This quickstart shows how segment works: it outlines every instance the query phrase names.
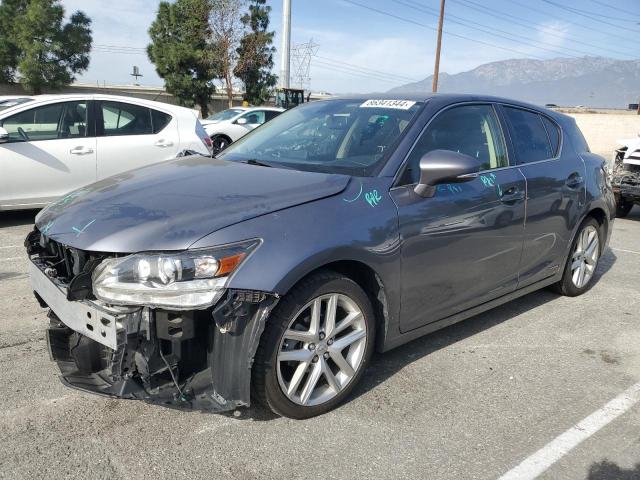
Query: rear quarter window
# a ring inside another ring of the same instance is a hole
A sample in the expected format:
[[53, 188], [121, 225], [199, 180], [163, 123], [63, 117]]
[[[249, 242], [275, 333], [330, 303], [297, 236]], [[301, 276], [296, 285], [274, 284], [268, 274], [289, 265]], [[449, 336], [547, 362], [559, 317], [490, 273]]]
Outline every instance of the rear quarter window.
[[152, 124], [152, 128], [154, 134], [161, 132], [170, 122], [172, 118], [172, 116], [166, 113], [152, 109], [151, 108]]
[[548, 135], [551, 144], [552, 156], [554, 157], [558, 156], [560, 147], [561, 131], [557, 124], [555, 122], [544, 116], [541, 116], [544, 125]]

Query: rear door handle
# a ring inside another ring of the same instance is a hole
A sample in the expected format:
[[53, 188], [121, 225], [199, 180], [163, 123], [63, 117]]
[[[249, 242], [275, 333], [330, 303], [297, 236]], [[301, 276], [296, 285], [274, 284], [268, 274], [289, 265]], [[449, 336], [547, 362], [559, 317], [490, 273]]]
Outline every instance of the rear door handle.
[[525, 196], [525, 192], [517, 187], [513, 186], [503, 192], [500, 199], [503, 203], [512, 204], [524, 200]]
[[579, 173], [575, 172], [574, 172], [567, 178], [566, 182], [566, 186], [570, 188], [574, 189], [580, 186], [584, 183], [584, 179], [583, 178]]
[[93, 153], [94, 151], [92, 148], [84, 146], [78, 146], [70, 150], [70, 154], [77, 155], [85, 155]]
[[169, 140], [166, 140], [162, 139], [155, 142], [154, 145], [155, 146], [163, 148], [169, 147], [173, 146], [173, 142]]

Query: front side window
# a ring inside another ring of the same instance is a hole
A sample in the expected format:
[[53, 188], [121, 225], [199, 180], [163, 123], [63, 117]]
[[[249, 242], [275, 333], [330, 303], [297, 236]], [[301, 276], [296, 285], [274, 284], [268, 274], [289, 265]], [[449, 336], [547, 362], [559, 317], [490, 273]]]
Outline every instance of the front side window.
[[228, 109], [223, 111], [213, 114], [207, 117], [206, 120], [211, 121], [219, 121], [230, 120], [244, 111], [243, 109]]
[[101, 106], [103, 121], [103, 135], [108, 136], [135, 135], [147, 135], [153, 133], [152, 114], [152, 110], [146, 107], [138, 105], [119, 102], [103, 101]]
[[412, 119], [422, 106], [422, 102], [377, 100], [352, 100], [344, 99], [307, 103], [283, 113], [229, 146], [219, 157], [226, 160], [235, 161], [253, 160], [272, 165], [301, 170], [331, 173], [342, 173], [358, 176], [371, 176], [386, 160]]
[[540, 115], [533, 112], [513, 107], [505, 107], [504, 110], [511, 127], [514, 145], [518, 159], [522, 163], [527, 163], [549, 159], [555, 156], [546, 130]]
[[506, 146], [500, 125], [494, 109], [491, 105], [464, 105], [451, 108], [437, 115], [420, 137], [409, 156], [402, 183], [417, 183], [420, 177], [419, 164], [421, 158], [426, 154], [434, 150], [447, 150], [462, 153], [477, 159], [478, 165], [480, 171], [509, 166], [508, 162]]
[[19, 142], [24, 141], [36, 141], [85, 137], [87, 133], [88, 115], [87, 103], [82, 101], [65, 102], [41, 106], [18, 113], [2, 121], [2, 126], [9, 134], [9, 141]]

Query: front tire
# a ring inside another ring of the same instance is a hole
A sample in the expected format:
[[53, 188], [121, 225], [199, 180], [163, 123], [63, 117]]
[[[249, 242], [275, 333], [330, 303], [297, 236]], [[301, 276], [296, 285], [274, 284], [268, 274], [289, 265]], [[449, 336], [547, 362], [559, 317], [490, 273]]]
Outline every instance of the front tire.
[[601, 230], [600, 224], [593, 217], [589, 217], [583, 221], [579, 228], [572, 244], [568, 259], [567, 259], [562, 279], [554, 286], [556, 291], [561, 294], [567, 296], [577, 296], [587, 291], [592, 285], [595, 274], [602, 251]]
[[222, 151], [228, 147], [228, 145], [232, 143], [230, 139], [224, 135], [214, 135], [211, 137], [213, 150], [214, 154], [216, 154]]
[[271, 314], [257, 351], [252, 376], [254, 397], [279, 415], [297, 419], [309, 418], [326, 412], [334, 408], [348, 396], [360, 379], [369, 361], [374, 348], [375, 322], [372, 306], [365, 292], [351, 279], [330, 271], [326, 271], [307, 278], [292, 289], [280, 302]]

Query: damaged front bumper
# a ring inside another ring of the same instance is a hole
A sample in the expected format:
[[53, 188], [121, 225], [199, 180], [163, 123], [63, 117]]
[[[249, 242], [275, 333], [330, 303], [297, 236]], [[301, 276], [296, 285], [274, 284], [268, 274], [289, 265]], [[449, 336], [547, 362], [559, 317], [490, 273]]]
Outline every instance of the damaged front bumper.
[[51, 357], [59, 366], [63, 383], [71, 387], [101, 395], [129, 399], [135, 399], [176, 408], [210, 411], [226, 411], [250, 405], [250, 384], [252, 363], [268, 314], [278, 301], [277, 296], [264, 292], [228, 289], [214, 307], [205, 310], [178, 312], [140, 307], [112, 307], [95, 300], [68, 300], [68, 286], [51, 275], [45, 262], [31, 255], [30, 273], [33, 289], [41, 306], [50, 308], [47, 338]]

